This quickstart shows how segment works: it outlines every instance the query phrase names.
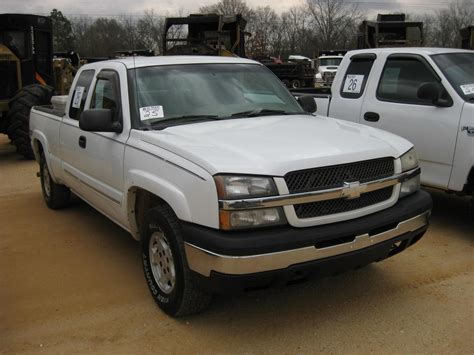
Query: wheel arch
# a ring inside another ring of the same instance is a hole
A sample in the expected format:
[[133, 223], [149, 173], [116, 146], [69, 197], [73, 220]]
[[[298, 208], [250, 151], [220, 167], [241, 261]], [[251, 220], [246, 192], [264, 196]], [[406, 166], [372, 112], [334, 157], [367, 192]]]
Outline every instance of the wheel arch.
[[130, 231], [134, 239], [140, 240], [140, 230], [145, 217], [146, 212], [157, 205], [164, 204], [166, 205], [174, 212], [178, 219], [182, 220], [191, 221], [191, 215], [185, 198], [183, 194], [179, 192], [170, 190], [156, 183], [154, 187], [138, 184], [129, 187], [127, 190], [126, 203], [128, 222], [129, 220]]
[[464, 184], [463, 192], [467, 194], [473, 194], [474, 196], [474, 167], [471, 167], [471, 169], [468, 175], [468, 176], [465, 186]]
[[31, 142], [34, 155], [36, 161], [39, 163], [40, 159], [40, 155], [44, 150], [44, 143], [37, 137], [33, 137]]

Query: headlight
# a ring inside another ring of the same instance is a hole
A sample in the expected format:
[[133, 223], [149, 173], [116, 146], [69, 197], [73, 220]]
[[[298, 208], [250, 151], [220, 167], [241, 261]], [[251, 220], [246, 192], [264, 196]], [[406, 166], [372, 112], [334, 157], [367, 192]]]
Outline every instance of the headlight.
[[278, 194], [275, 184], [272, 178], [264, 177], [242, 176], [237, 176], [219, 175], [214, 177], [216, 184], [219, 199], [231, 199], [248, 198], [268, 196], [272, 196]]
[[282, 208], [265, 208], [263, 209], [244, 210], [234, 211], [229, 211], [221, 210], [219, 215], [220, 223], [220, 228], [224, 230], [271, 226], [283, 224], [286, 222]]
[[[400, 161], [401, 159], [401, 164], [402, 172], [412, 170], [418, 167], [418, 161], [415, 149], [413, 148], [400, 157]], [[402, 198], [411, 194], [419, 190], [420, 188], [420, 173], [414, 177], [406, 181], [401, 184], [400, 195], [399, 197]]]
[[[246, 199], [279, 195], [273, 179], [268, 177], [248, 176], [217, 175], [214, 178], [216, 184], [219, 200]], [[219, 220], [220, 228], [226, 230], [246, 228], [271, 226], [287, 223], [282, 208], [263, 208], [261, 209], [237, 210], [233, 211], [225, 210], [219, 210]]]
[[408, 151], [408, 152], [401, 156], [400, 161], [401, 159], [401, 164], [402, 172], [403, 172], [414, 169], [419, 166], [418, 165], [418, 161], [416, 152], [414, 148]]

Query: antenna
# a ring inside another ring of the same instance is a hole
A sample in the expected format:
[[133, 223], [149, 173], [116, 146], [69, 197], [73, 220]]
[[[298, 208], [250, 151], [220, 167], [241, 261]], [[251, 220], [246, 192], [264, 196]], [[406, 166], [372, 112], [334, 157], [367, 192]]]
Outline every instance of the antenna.
[[[138, 114], [137, 118], [140, 120], [140, 112], [138, 94], [138, 88], [137, 71], [135, 55], [135, 54], [136, 53], [132, 52], [133, 61], [134, 79], [135, 100], [135, 113], [133, 114], [137, 115]], [[134, 51], [138, 48], [135, 47], [135, 33], [132, 32], [131, 36], [132, 40], [132, 50]]]

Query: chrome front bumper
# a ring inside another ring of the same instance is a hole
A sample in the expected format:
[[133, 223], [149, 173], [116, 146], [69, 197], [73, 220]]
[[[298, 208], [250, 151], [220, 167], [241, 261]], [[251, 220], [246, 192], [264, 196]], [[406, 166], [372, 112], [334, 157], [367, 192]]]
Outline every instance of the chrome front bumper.
[[185, 241], [185, 250], [188, 263], [190, 269], [204, 276], [210, 276], [212, 271], [230, 275], [237, 275], [250, 274], [268, 271], [283, 269], [296, 264], [327, 258], [363, 249], [381, 243], [410, 232], [413, 232], [428, 225], [429, 221], [430, 211], [427, 211], [412, 218], [399, 222], [396, 227], [374, 235], [364, 234], [356, 236], [354, 240], [350, 242], [322, 248], [317, 248], [313, 246], [270, 253], [256, 255], [234, 256], [222, 255], [211, 252], [198, 247]]

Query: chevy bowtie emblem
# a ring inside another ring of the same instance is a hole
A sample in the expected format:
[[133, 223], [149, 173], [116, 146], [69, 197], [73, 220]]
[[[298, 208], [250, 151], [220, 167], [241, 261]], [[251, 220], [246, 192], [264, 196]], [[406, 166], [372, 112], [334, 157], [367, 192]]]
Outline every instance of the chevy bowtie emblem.
[[367, 188], [367, 187], [366, 183], [361, 185], [359, 181], [355, 181], [357, 182], [343, 182], [344, 186], [342, 192], [342, 197], [349, 199], [352, 199], [359, 198], [361, 194], [365, 192]]

